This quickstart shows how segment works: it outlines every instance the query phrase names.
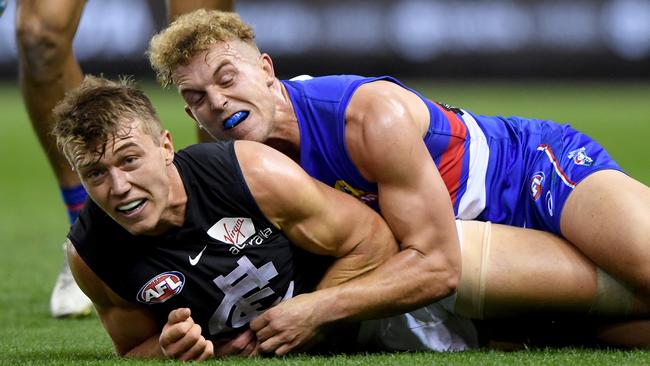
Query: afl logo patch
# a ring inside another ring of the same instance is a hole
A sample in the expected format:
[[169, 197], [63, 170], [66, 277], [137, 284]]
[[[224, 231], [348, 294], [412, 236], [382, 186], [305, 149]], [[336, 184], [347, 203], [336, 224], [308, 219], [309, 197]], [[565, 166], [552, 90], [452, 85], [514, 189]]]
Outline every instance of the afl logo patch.
[[530, 181], [530, 193], [533, 200], [536, 201], [540, 198], [543, 189], [542, 184], [545, 178], [545, 176], [543, 172], [536, 172], [532, 177]]
[[255, 228], [251, 218], [222, 218], [209, 229], [206, 233], [212, 238], [225, 243], [233, 245], [238, 245], [243, 243], [250, 237], [255, 234]]
[[140, 290], [137, 296], [138, 301], [149, 305], [161, 303], [165, 302], [170, 298], [180, 293], [184, 284], [184, 276], [182, 273], [175, 271], [170, 271], [159, 274], [146, 283]]

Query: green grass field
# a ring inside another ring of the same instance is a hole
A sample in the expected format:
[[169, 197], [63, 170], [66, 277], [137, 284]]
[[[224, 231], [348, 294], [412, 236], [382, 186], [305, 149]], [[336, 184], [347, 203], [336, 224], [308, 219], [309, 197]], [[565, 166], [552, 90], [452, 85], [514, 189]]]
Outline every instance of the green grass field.
[[[165, 362], [126, 361], [114, 356], [110, 341], [95, 316], [78, 320], [54, 320], [49, 317], [48, 304], [50, 291], [62, 261], [61, 244], [67, 231], [67, 219], [53, 176], [30, 128], [17, 87], [13, 84], [0, 85], [0, 109], [2, 124], [0, 141], [0, 279], [0, 365], [35, 364], [83, 365], [142, 364], [151, 365]], [[650, 185], [650, 165], [647, 161], [650, 133], [650, 86], [642, 84], [592, 83], [484, 83], [453, 85], [447, 82], [437, 83], [417, 82], [415, 86], [428, 96], [483, 114], [519, 115], [568, 122], [591, 135], [608, 148], [610, 152], [629, 173], [645, 183]], [[294, 356], [281, 359], [266, 359], [213, 361], [218, 364], [259, 365], [390, 365], [432, 364], [467, 365], [627, 365], [648, 363], [650, 352], [568, 349], [554, 350], [531, 350], [507, 353], [483, 350], [456, 354], [388, 354], [322, 357]], [[191, 122], [185, 117], [180, 100], [173, 92], [163, 92], [151, 84], [147, 88], [166, 126], [174, 132], [177, 149], [194, 141], [194, 131]]]

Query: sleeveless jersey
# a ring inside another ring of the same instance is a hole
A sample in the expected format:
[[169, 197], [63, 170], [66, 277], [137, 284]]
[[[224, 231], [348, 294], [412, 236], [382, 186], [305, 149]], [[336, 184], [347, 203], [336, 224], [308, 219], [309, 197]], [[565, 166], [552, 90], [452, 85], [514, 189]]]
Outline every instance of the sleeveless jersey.
[[247, 326], [249, 321], [277, 302], [303, 292], [312, 291], [331, 261], [323, 257], [318, 258], [291, 245], [287, 238], [267, 220], [256, 204], [246, 185], [235, 154], [233, 142], [218, 142], [195, 145], [179, 151], [173, 160], [181, 176], [188, 197], [185, 221], [181, 227], [155, 237], [133, 236], [115, 222], [93, 202], [89, 200], [68, 236], [83, 260], [110, 288], [127, 301], [143, 304], [153, 313], [162, 328], [170, 311], [180, 307], [191, 307], [193, 319], [202, 327], [204, 336], [211, 338]]
[[574, 186], [591, 173], [604, 169], [620, 169], [603, 148], [587, 136], [574, 130], [568, 125], [561, 125], [550, 121], [527, 119], [518, 117], [482, 116], [429, 100], [390, 77], [369, 78], [350, 75], [341, 75], [283, 81], [292, 102], [298, 121], [300, 132], [300, 164], [310, 175], [326, 184], [354, 195], [378, 211], [376, 184], [366, 181], [350, 159], [345, 142], [345, 112], [352, 95], [363, 84], [380, 80], [393, 82], [413, 92], [421, 98], [429, 110], [430, 118], [428, 130], [423, 137], [423, 141], [431, 155], [448, 190], [456, 217], [462, 219], [475, 219], [523, 227], [530, 227], [558, 233], [561, 209]]

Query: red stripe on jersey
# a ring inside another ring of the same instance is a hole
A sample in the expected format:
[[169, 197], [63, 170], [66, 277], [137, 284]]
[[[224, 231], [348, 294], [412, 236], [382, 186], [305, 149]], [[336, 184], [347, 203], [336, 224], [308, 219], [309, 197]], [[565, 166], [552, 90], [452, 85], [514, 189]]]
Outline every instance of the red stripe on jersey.
[[450, 198], [455, 206], [456, 194], [460, 186], [460, 180], [462, 173], [462, 168], [463, 156], [465, 153], [464, 145], [467, 135], [467, 128], [461, 119], [453, 112], [447, 110], [438, 104], [434, 103], [443, 113], [449, 122], [450, 128], [450, 133], [449, 142], [444, 152], [441, 156], [438, 166], [439, 172], [450, 194]]
[[537, 149], [539, 151], [544, 151], [551, 162], [556, 172], [563, 182], [564, 184], [573, 189], [577, 184], [571, 180], [561, 167], [559, 163], [550, 146], [546, 144], [540, 144]]

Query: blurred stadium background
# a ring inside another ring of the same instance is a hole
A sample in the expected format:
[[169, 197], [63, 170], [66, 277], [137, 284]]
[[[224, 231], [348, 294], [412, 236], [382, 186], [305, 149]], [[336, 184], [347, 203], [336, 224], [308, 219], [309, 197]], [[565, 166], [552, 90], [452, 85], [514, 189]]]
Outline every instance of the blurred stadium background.
[[[650, 131], [650, 0], [525, 0], [443, 1], [407, 0], [307, 1], [239, 0], [236, 7], [244, 19], [255, 27], [260, 48], [272, 55], [280, 78], [306, 73], [314, 75], [349, 73], [369, 75], [388, 74], [403, 78], [431, 98], [456, 104], [478, 113], [520, 115], [569, 122], [599, 140], [631, 175], [650, 185], [650, 166], [647, 160]], [[0, 271], [0, 365], [31, 364], [114, 364], [110, 341], [95, 318], [61, 322], [49, 318], [48, 296], [62, 260], [60, 245], [67, 230], [67, 220], [52, 173], [30, 127], [18, 90], [14, 26], [15, 0], [11, 0], [0, 23]], [[150, 37], [166, 23], [163, 1], [94, 0], [87, 3], [74, 47], [85, 71], [107, 75], [130, 74], [142, 81], [167, 127], [173, 130], [177, 148], [194, 142], [194, 129], [182, 110], [182, 102], [174, 90], [160, 90], [143, 55]], [[463, 354], [396, 355], [323, 358], [293, 358], [291, 364], [319, 365], [344, 364], [408, 365], [425, 363], [502, 365], [507, 364], [551, 365], [646, 364], [650, 352], [560, 350], [556, 351], [528, 351], [516, 353], [474, 352]], [[264, 359], [231, 364], [284, 364], [289, 361]]]
[[[633, 78], [650, 77], [650, 0], [577, 0], [573, 1], [541, 0], [511, 1], [362, 0], [348, 1], [304, 0], [239, 0], [236, 5], [239, 13], [255, 27], [260, 48], [276, 58], [281, 77], [306, 72], [318, 74], [352, 72], [371, 74], [387, 73], [402, 76], [425, 77], [476, 77]], [[140, 77], [151, 76], [148, 66], [142, 56], [151, 35], [165, 23], [163, 0], [88, 1], [75, 42], [76, 51], [86, 70], [94, 72], [132, 73]], [[16, 73], [16, 53], [13, 29], [14, 1], [9, 1], [7, 13], [0, 22], [0, 76], [11, 79]]]

